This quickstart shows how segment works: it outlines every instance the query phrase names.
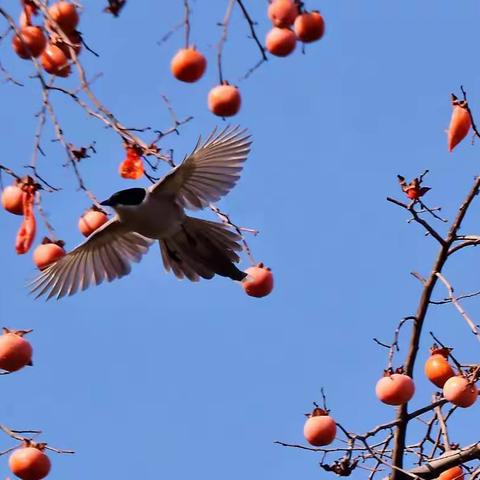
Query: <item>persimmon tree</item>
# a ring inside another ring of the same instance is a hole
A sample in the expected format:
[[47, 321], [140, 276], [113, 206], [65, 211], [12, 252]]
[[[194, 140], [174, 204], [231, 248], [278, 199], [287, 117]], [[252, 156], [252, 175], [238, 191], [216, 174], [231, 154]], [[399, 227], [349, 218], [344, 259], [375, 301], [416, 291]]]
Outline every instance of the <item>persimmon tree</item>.
[[[77, 144], [75, 132], [62, 124], [62, 113], [65, 108], [79, 113], [79, 130], [83, 121], [97, 124], [98, 135], [114, 135], [126, 153], [118, 163], [118, 175], [127, 180], [157, 182], [160, 163], [175, 167], [173, 151], [168, 148], [168, 136], [180, 134], [182, 126], [193, 120], [195, 112], [179, 117], [166, 94], [161, 97], [171, 117], [171, 124], [161, 129], [151, 126], [131, 128], [95, 93], [95, 83], [102, 73], [92, 73], [84, 67], [84, 56], [100, 57], [89, 42], [88, 27], [82, 24], [82, 9], [97, 8], [99, 23], [128, 12], [126, 0], [110, 0], [103, 5], [85, 6], [75, 1], [21, 0], [6, 6], [0, 6], [0, 18], [2, 23], [0, 71], [7, 88], [20, 88], [41, 106], [36, 116], [37, 126], [32, 135], [33, 150], [29, 163], [18, 159], [10, 163], [0, 161], [0, 180], [2, 188], [2, 206], [6, 212], [21, 217], [17, 233], [10, 232], [17, 254], [23, 255], [33, 249], [33, 263], [41, 271], [64, 256], [68, 250], [44, 204], [45, 196], [53, 196], [65, 187], [51, 180], [53, 167], [46, 162], [45, 143], [52, 142], [65, 157], [64, 168], [74, 176], [78, 191], [87, 198], [91, 206], [78, 220], [79, 231], [87, 238], [109, 219], [82, 173], [84, 162], [98, 154], [96, 140], [86, 144]], [[272, 21], [272, 31], [266, 35], [266, 46], [261, 39], [267, 32], [260, 32], [245, 0], [226, 0], [224, 12], [211, 10], [219, 20], [219, 29], [211, 32], [212, 42], [216, 42], [216, 57], [209, 59], [197, 49], [191, 34], [192, 9], [189, 0], [180, 0], [185, 16], [158, 41], [163, 45], [177, 31], [184, 31], [185, 47], [171, 54], [171, 74], [179, 81], [189, 83], [197, 82], [208, 68], [216, 68], [219, 82], [205, 93], [208, 107], [213, 114], [224, 119], [238, 113], [242, 106], [241, 90], [229, 80], [223, 69], [224, 49], [231, 27], [230, 19], [235, 10], [244, 18], [244, 33], [256, 46], [257, 56], [251, 59], [251, 66], [242, 77], [247, 80], [257, 69], [266, 66], [269, 54], [283, 57], [291, 54], [299, 43], [303, 45], [320, 40], [324, 33], [324, 19], [318, 11], [308, 11], [305, 2], [289, 0], [266, 1], [264, 13]], [[0, 424], [0, 429], [16, 442], [1, 454], [11, 453], [9, 464], [12, 474], [26, 480], [38, 480], [50, 474], [50, 461], [44, 452], [73, 453], [69, 450], [61, 450], [38, 440], [39, 430], [19, 430]], [[245, 255], [250, 264], [248, 281], [244, 285], [245, 292], [252, 297], [263, 297], [273, 290], [272, 272], [260, 262], [257, 266], [245, 235], [258, 233], [255, 229], [238, 226], [226, 212], [211, 204], [210, 209], [217, 218], [240, 236]], [[11, 331], [7, 329], [0, 341], [0, 366], [6, 375], [31, 364], [32, 348], [23, 337], [30, 331]], [[29, 62], [29, 74], [22, 75], [17, 67], [22, 62]]]
[[[388, 350], [386, 369], [374, 388], [379, 401], [397, 408], [393, 420], [379, 424], [363, 432], [353, 432], [340, 421], [341, 412], [329, 413], [324, 395], [322, 408], [317, 403], [305, 422], [304, 435], [310, 446], [277, 441], [279, 445], [321, 453], [320, 465], [325, 471], [341, 476], [350, 476], [355, 470], [361, 470], [367, 479], [386, 478], [391, 480], [422, 479], [459, 480], [480, 478], [480, 442], [464, 445], [455, 442], [455, 431], [449, 429], [450, 420], [464, 408], [472, 423], [479, 415], [475, 409], [479, 394], [477, 383], [480, 378], [480, 365], [462, 357], [460, 337], [438, 339], [428, 321], [428, 314], [433, 305], [453, 306], [464, 323], [464, 335], [474, 335], [480, 343], [480, 328], [462, 305], [462, 300], [478, 296], [480, 291], [458, 295], [451, 280], [444, 273], [445, 267], [463, 250], [480, 244], [480, 238], [477, 234], [463, 231], [462, 226], [480, 192], [480, 176], [475, 176], [453, 219], [449, 221], [441, 216], [441, 207], [432, 207], [427, 204], [428, 193], [433, 187], [423, 186], [426, 171], [409, 182], [399, 174], [398, 179], [404, 199], [393, 195], [386, 200], [407, 213], [409, 223], [418, 225], [437, 247], [430, 272], [426, 275], [416, 272], [411, 273], [422, 285], [416, 309], [400, 320], [394, 332], [392, 343], [374, 338], [375, 343]], [[472, 142], [480, 137], [465, 91], [461, 86], [462, 100], [451, 94], [452, 114], [448, 131], [448, 150], [452, 151], [472, 131]], [[426, 375], [431, 382], [431, 402], [411, 410], [409, 402], [422, 392], [416, 392], [414, 375]], [[430, 356], [423, 367], [417, 364], [421, 337], [429, 334], [433, 343]], [[414, 440], [407, 435], [410, 424], [420, 421], [423, 426], [423, 436]]]

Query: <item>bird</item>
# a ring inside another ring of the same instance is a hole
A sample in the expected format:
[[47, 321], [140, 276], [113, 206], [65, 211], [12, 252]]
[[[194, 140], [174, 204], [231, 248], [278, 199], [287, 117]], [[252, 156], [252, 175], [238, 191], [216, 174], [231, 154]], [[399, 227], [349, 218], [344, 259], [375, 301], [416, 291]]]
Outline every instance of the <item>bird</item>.
[[200, 136], [192, 152], [177, 166], [173, 168], [161, 179], [147, 188], [130, 188], [116, 192], [99, 204], [115, 210], [115, 215], [92, 234], [81, 244], [42, 271], [29, 285], [30, 291], [37, 298], [47, 294], [47, 298], [70, 296], [91, 286], [115, 280], [131, 273], [131, 262], [139, 262], [153, 243], [158, 242], [165, 270], [180, 279], [186, 278], [195, 282], [201, 278], [212, 279], [215, 274], [241, 282], [248, 276], [235, 265], [240, 259], [237, 253], [241, 250], [240, 235], [233, 231], [225, 224], [189, 216], [184, 210], [201, 210], [225, 196], [236, 184], [251, 148], [251, 137], [245, 128], [227, 126], [219, 132], [215, 128], [203, 142]]

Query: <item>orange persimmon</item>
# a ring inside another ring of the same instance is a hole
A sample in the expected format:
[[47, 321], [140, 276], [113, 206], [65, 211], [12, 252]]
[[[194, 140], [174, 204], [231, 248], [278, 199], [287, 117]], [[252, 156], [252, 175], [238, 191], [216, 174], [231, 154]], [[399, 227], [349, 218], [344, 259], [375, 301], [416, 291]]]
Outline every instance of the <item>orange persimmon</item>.
[[448, 150], [451, 152], [467, 135], [471, 126], [471, 120], [470, 115], [464, 102], [460, 102], [455, 99], [452, 103], [453, 107], [450, 123], [447, 134], [448, 140]]
[[294, 25], [294, 30], [299, 40], [305, 43], [309, 43], [321, 39], [324, 34], [325, 28], [325, 22], [320, 12], [316, 11], [311, 11], [313, 12], [300, 14], [295, 20]]
[[259, 263], [257, 266], [251, 267], [245, 271], [249, 276], [241, 283], [247, 295], [259, 298], [263, 297], [269, 294], [273, 289], [274, 284], [273, 275], [270, 269], [264, 266], [263, 263]]
[[227, 83], [229, 82], [226, 82], [211, 89], [208, 95], [208, 106], [211, 112], [218, 116], [225, 117], [233, 116], [240, 110], [241, 104], [241, 97], [238, 88]]
[[384, 377], [379, 380], [376, 385], [376, 394], [379, 400], [388, 405], [401, 405], [408, 402], [413, 397], [415, 390], [415, 386], [412, 378], [404, 374], [386, 372]]
[[174, 77], [183, 82], [192, 83], [198, 81], [203, 75], [206, 69], [207, 62], [204, 56], [193, 47], [185, 48], [178, 51], [176, 55], [172, 58], [171, 65], [171, 71]]
[[266, 47], [268, 51], [272, 54], [276, 56], [283, 57], [287, 56], [292, 53], [295, 49], [296, 45], [296, 36], [293, 31], [288, 28], [281, 28], [275, 27], [266, 35]]

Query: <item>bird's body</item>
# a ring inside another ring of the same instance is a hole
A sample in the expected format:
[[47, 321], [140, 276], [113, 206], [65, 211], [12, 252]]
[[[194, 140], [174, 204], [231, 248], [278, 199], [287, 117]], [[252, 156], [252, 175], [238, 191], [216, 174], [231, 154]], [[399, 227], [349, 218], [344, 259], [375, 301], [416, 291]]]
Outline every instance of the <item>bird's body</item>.
[[101, 283], [119, 278], [129, 273], [131, 262], [139, 262], [154, 241], [158, 241], [165, 269], [174, 273], [177, 277], [197, 281], [200, 277], [210, 279], [216, 274], [240, 281], [247, 276], [234, 265], [239, 259], [237, 253], [241, 248], [239, 243], [240, 237], [223, 224], [194, 218], [186, 215], [185, 209], [195, 210], [204, 208], [229, 192], [239, 178], [241, 169], [250, 149], [249, 137], [237, 128], [227, 128], [217, 135], [215, 131], [203, 143], [199, 140], [193, 152], [177, 167], [173, 169], [162, 179], [147, 189], [133, 188], [117, 192], [100, 204], [114, 208], [117, 215], [88, 237], [86, 241], [43, 271], [32, 283], [32, 291], [37, 293], [37, 297], [46, 294], [59, 298]]
[[131, 231], [136, 232], [145, 237], [159, 240], [170, 236], [176, 233], [180, 230], [185, 217], [184, 209], [175, 202], [175, 197], [171, 195], [161, 195], [154, 197], [147, 190], [145, 197], [141, 204], [133, 206], [127, 205], [119, 205], [116, 210], [119, 221]]

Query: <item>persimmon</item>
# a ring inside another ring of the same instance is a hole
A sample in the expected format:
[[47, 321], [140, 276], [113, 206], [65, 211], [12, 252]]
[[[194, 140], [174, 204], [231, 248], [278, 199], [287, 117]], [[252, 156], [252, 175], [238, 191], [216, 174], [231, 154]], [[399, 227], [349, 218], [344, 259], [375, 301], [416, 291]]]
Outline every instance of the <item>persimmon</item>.
[[198, 81], [203, 75], [206, 69], [207, 63], [205, 56], [192, 47], [188, 47], [179, 50], [171, 61], [171, 71], [174, 77], [183, 82], [192, 83]]
[[247, 295], [259, 298], [268, 295], [273, 289], [274, 284], [273, 275], [270, 269], [264, 266], [263, 263], [259, 263], [257, 266], [251, 267], [245, 271], [249, 276], [241, 283]]
[[449, 350], [445, 348], [432, 348], [430, 357], [426, 361], [424, 369], [426, 377], [439, 388], [442, 388], [447, 380], [455, 375], [455, 374], [451, 366], [448, 362], [448, 356]]
[[32, 365], [32, 354], [33, 350], [31, 344], [22, 337], [30, 331], [20, 330], [10, 330], [6, 328], [3, 328], [3, 335], [0, 336], [0, 369], [10, 372], [15, 372], [28, 365]]
[[68, 63], [68, 57], [61, 48], [56, 45], [48, 44], [41, 56], [41, 63], [43, 67], [46, 72], [60, 77], [66, 77], [71, 73], [70, 66]]
[[241, 97], [238, 88], [227, 83], [229, 82], [226, 82], [211, 89], [208, 95], [208, 106], [211, 112], [218, 116], [227, 117], [237, 114], [241, 106]]
[[437, 480], [464, 480], [464, 475], [463, 468], [460, 466], [456, 466], [446, 470], [439, 475]]
[[448, 150], [451, 152], [467, 135], [471, 126], [471, 120], [470, 115], [464, 102], [460, 102], [457, 100], [453, 100], [453, 109], [447, 134], [448, 140]]
[[89, 209], [80, 219], [78, 225], [80, 232], [86, 237], [90, 236], [90, 235], [108, 221], [107, 215], [102, 211], [95, 209]]
[[9, 467], [13, 474], [23, 480], [41, 480], [47, 476], [51, 469], [51, 463], [49, 457], [39, 447], [29, 446], [27, 445], [14, 451], [9, 458]]
[[45, 238], [39, 246], [37, 246], [33, 253], [33, 261], [39, 270], [43, 270], [53, 263], [57, 261], [66, 254], [65, 250], [64, 250], [62, 241], [57, 242], [53, 242], [49, 239]]
[[42, 54], [46, 46], [47, 42], [44, 34], [41, 28], [36, 26], [25, 26], [19, 30], [19, 33], [13, 37], [12, 46], [16, 54], [23, 59], [29, 59], [32, 57], [37, 57]]
[[398, 373], [392, 373], [386, 372], [385, 376], [378, 381], [376, 385], [376, 395], [379, 400], [388, 405], [393, 405], [395, 406], [405, 404], [413, 397], [415, 390], [415, 386], [412, 378], [404, 374]]
[[333, 418], [329, 416], [327, 411], [317, 407], [313, 411], [309, 416], [304, 425], [304, 437], [312, 446], [322, 446], [329, 445], [335, 439], [337, 427]]
[[36, 186], [33, 184], [24, 184], [22, 188], [23, 193], [22, 197], [23, 209], [23, 221], [17, 234], [15, 247], [17, 254], [21, 255], [27, 253], [30, 249], [36, 236], [36, 221], [34, 213], [35, 190]]
[[9, 212], [16, 215], [23, 215], [23, 192], [20, 186], [15, 184], [8, 186], [3, 190], [1, 198], [3, 208]]
[[296, 36], [293, 31], [288, 28], [281, 28], [275, 27], [266, 35], [266, 47], [268, 51], [272, 54], [276, 56], [283, 57], [287, 56], [292, 53], [295, 49], [296, 45]]
[[319, 11], [313, 11], [308, 13], [303, 13], [296, 17], [294, 24], [294, 30], [299, 40], [305, 43], [313, 42], [321, 39], [324, 34], [325, 28], [325, 22]]
[[126, 145], [126, 157], [119, 166], [119, 173], [123, 178], [130, 179], [138, 179], [142, 177], [144, 173], [144, 166], [143, 161], [141, 156], [142, 152], [140, 149], [134, 146], [130, 146]]
[[446, 399], [453, 404], [462, 408], [466, 408], [474, 404], [478, 397], [478, 389], [475, 384], [469, 382], [465, 377], [458, 375], [450, 378], [446, 381], [443, 387], [443, 394]]
[[279, 27], [287, 27], [293, 24], [295, 20], [298, 15], [298, 8], [293, 0], [273, 0], [270, 4], [268, 8], [268, 16], [274, 26]]
[[52, 20], [57, 23], [60, 28], [66, 33], [71, 32], [77, 27], [79, 20], [79, 16], [75, 5], [69, 2], [65, 1], [60, 1], [55, 3], [49, 7], [48, 12]]

